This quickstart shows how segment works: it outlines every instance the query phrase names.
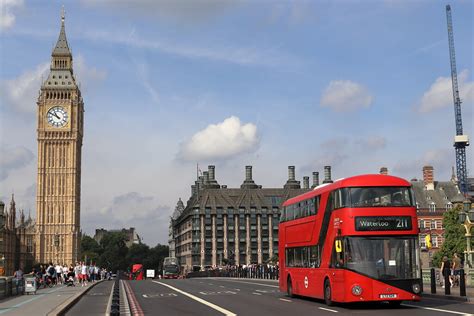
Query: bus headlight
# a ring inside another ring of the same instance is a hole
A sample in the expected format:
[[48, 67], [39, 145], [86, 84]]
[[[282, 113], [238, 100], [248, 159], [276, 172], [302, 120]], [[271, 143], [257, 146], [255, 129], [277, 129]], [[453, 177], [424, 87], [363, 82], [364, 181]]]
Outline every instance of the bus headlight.
[[358, 296], [360, 296], [361, 295], [363, 291], [361, 286], [357, 285], [354, 285], [351, 290], [353, 295]]
[[421, 289], [420, 284], [416, 283], [412, 285], [412, 289], [415, 294], [419, 294], [421, 291]]

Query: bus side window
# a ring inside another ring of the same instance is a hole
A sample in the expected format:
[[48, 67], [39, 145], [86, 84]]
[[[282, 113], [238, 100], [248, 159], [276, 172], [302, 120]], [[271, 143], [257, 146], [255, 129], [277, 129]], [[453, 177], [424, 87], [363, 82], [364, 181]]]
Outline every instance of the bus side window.
[[280, 214], [280, 222], [282, 222], [286, 221], [286, 208], [288, 207], [283, 207]]
[[319, 249], [319, 245], [315, 245], [317, 246], [311, 246], [309, 250], [310, 254], [310, 267], [312, 268], [316, 268], [320, 266], [320, 258]]

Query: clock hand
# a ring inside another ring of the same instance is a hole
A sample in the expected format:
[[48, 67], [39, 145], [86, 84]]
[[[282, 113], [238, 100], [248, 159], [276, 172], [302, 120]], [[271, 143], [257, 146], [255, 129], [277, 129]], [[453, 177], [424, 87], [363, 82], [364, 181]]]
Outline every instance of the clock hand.
[[56, 118], [61, 119], [57, 114], [56, 112], [52, 112], [52, 113]]

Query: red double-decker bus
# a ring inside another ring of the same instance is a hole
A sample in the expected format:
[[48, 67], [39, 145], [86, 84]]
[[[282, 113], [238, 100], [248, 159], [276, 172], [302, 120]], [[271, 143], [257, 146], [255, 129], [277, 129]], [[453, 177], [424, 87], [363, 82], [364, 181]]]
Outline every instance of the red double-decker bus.
[[420, 300], [422, 282], [421, 278], [416, 210], [414, 198], [410, 183], [403, 179], [387, 175], [360, 175], [321, 185], [309, 192], [290, 199], [284, 203], [279, 226], [279, 257], [280, 271], [279, 286], [281, 291], [287, 292], [289, 296], [298, 295], [324, 299], [327, 305], [331, 305], [335, 302], [352, 302], [387, 301], [391, 304], [398, 305], [404, 300], [416, 301]]

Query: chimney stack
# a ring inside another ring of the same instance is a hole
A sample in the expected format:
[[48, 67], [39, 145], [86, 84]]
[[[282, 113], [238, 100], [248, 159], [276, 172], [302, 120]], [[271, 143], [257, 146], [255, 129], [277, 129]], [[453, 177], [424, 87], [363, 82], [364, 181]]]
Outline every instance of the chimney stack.
[[208, 178], [207, 187], [210, 188], [220, 188], [219, 184], [218, 183], [215, 178], [215, 166], [213, 165], [209, 165], [208, 168]]
[[309, 189], [309, 178], [308, 176], [304, 176], [303, 179], [303, 189]]
[[300, 182], [295, 180], [295, 166], [288, 166], [288, 179], [285, 185], [284, 184], [284, 188], [295, 189], [301, 189]]
[[252, 176], [252, 166], [250, 165], [248, 166], [246, 166], [245, 181], [253, 181]]
[[388, 168], [386, 167], [381, 167], [380, 170], [380, 174], [383, 175], [388, 175]]
[[215, 179], [215, 166], [213, 165], [209, 165], [208, 167], [209, 181], [213, 182]]
[[319, 172], [313, 172], [313, 184], [311, 188], [315, 188], [315, 187], [319, 186]]
[[423, 180], [426, 190], [434, 190], [434, 170], [433, 166], [424, 166], [423, 169]]
[[288, 180], [291, 181], [295, 181], [295, 166], [288, 166]]
[[333, 181], [331, 179], [331, 166], [324, 166], [324, 174], [325, 178], [323, 182], [324, 184], [327, 183], [333, 183]]
[[245, 167], [245, 179], [242, 185], [241, 186], [242, 189], [253, 189], [258, 188], [258, 185], [256, 185], [252, 177], [252, 167], [253, 166], [249, 165]]

